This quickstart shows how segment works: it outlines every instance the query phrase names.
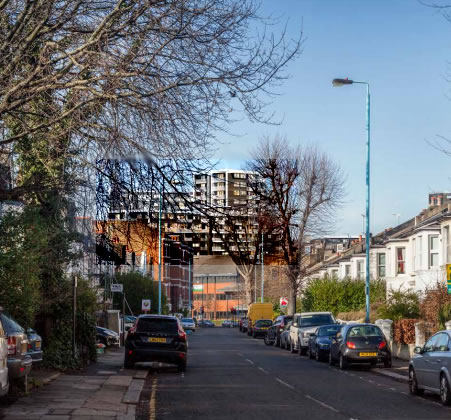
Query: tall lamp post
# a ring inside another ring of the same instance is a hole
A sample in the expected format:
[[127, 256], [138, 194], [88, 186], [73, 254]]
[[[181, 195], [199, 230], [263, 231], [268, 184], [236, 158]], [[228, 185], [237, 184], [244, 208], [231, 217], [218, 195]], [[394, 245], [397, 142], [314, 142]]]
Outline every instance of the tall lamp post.
[[362, 84], [366, 85], [367, 98], [366, 105], [366, 129], [367, 133], [366, 148], [366, 215], [365, 221], [366, 227], [366, 284], [365, 288], [366, 304], [366, 323], [370, 322], [370, 260], [369, 256], [370, 244], [370, 170], [370, 96], [369, 83], [362, 81], [354, 81], [347, 78], [343, 79], [333, 79], [332, 83], [334, 87], [340, 87], [345, 85], [358, 84]]

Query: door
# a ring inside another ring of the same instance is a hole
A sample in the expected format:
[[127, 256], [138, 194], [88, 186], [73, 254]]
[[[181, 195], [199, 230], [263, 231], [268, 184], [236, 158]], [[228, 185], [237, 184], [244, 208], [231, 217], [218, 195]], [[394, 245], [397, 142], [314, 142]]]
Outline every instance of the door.
[[427, 386], [438, 390], [440, 386], [440, 373], [441, 369], [445, 362], [446, 355], [448, 347], [448, 333], [439, 333], [432, 352], [431, 351], [427, 360], [426, 378], [425, 383]]
[[438, 339], [438, 334], [436, 334], [427, 341], [423, 348], [422, 354], [417, 356], [415, 359], [414, 365], [418, 384], [422, 387], [424, 386], [429, 387], [429, 382], [432, 377], [430, 372], [431, 368], [431, 356], [433, 352]]

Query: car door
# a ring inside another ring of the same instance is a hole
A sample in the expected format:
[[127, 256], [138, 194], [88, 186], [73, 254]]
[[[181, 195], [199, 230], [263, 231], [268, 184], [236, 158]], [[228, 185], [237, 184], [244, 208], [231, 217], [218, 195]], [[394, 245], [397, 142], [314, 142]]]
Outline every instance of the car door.
[[440, 375], [441, 369], [444, 363], [448, 347], [448, 334], [443, 332], [436, 335], [437, 339], [434, 345], [433, 351], [429, 353], [428, 357], [426, 361], [427, 365], [427, 369], [425, 371], [426, 376], [425, 383], [428, 387], [438, 390], [440, 386]]
[[438, 338], [438, 333], [429, 339], [424, 346], [422, 353], [415, 358], [415, 362], [414, 364], [416, 376], [418, 384], [422, 387], [424, 386], [429, 387], [429, 381], [431, 381], [432, 375], [430, 372], [431, 368], [431, 356], [434, 351], [436, 343]]
[[347, 333], [343, 330], [337, 333], [336, 337], [332, 339], [330, 350], [331, 354], [331, 357], [335, 360], [339, 359], [338, 358], [339, 348], [342, 341], [342, 334], [345, 333], [343, 334]]
[[290, 331], [290, 340], [295, 346], [298, 340], [298, 336], [299, 318], [300, 318], [299, 315], [295, 315], [293, 319], [292, 326], [291, 324]]

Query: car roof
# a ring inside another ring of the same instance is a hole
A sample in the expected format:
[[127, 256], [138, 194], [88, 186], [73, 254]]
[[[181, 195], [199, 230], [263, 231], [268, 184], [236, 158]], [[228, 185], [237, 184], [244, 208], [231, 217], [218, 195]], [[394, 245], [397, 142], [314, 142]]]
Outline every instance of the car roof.
[[332, 315], [332, 313], [330, 312], [324, 311], [326, 312], [306, 312], [296, 313], [295, 315], [301, 316], [306, 315], [310, 315], [325, 314]]
[[172, 319], [177, 320], [178, 318], [174, 316], [165, 315], [151, 314], [143, 314], [138, 316], [138, 319], [144, 319], [142, 318], [153, 319]]

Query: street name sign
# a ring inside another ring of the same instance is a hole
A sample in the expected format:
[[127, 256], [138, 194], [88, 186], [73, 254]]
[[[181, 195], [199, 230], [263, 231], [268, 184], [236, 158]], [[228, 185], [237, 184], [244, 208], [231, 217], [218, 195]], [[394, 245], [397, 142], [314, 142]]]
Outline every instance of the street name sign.
[[142, 310], [146, 312], [151, 310], [151, 300], [149, 299], [142, 299]]
[[111, 284], [111, 292], [117, 292], [122, 293], [123, 291], [123, 284]]
[[451, 264], [447, 264], [446, 269], [447, 289], [449, 295], [450, 293], [451, 295]]

